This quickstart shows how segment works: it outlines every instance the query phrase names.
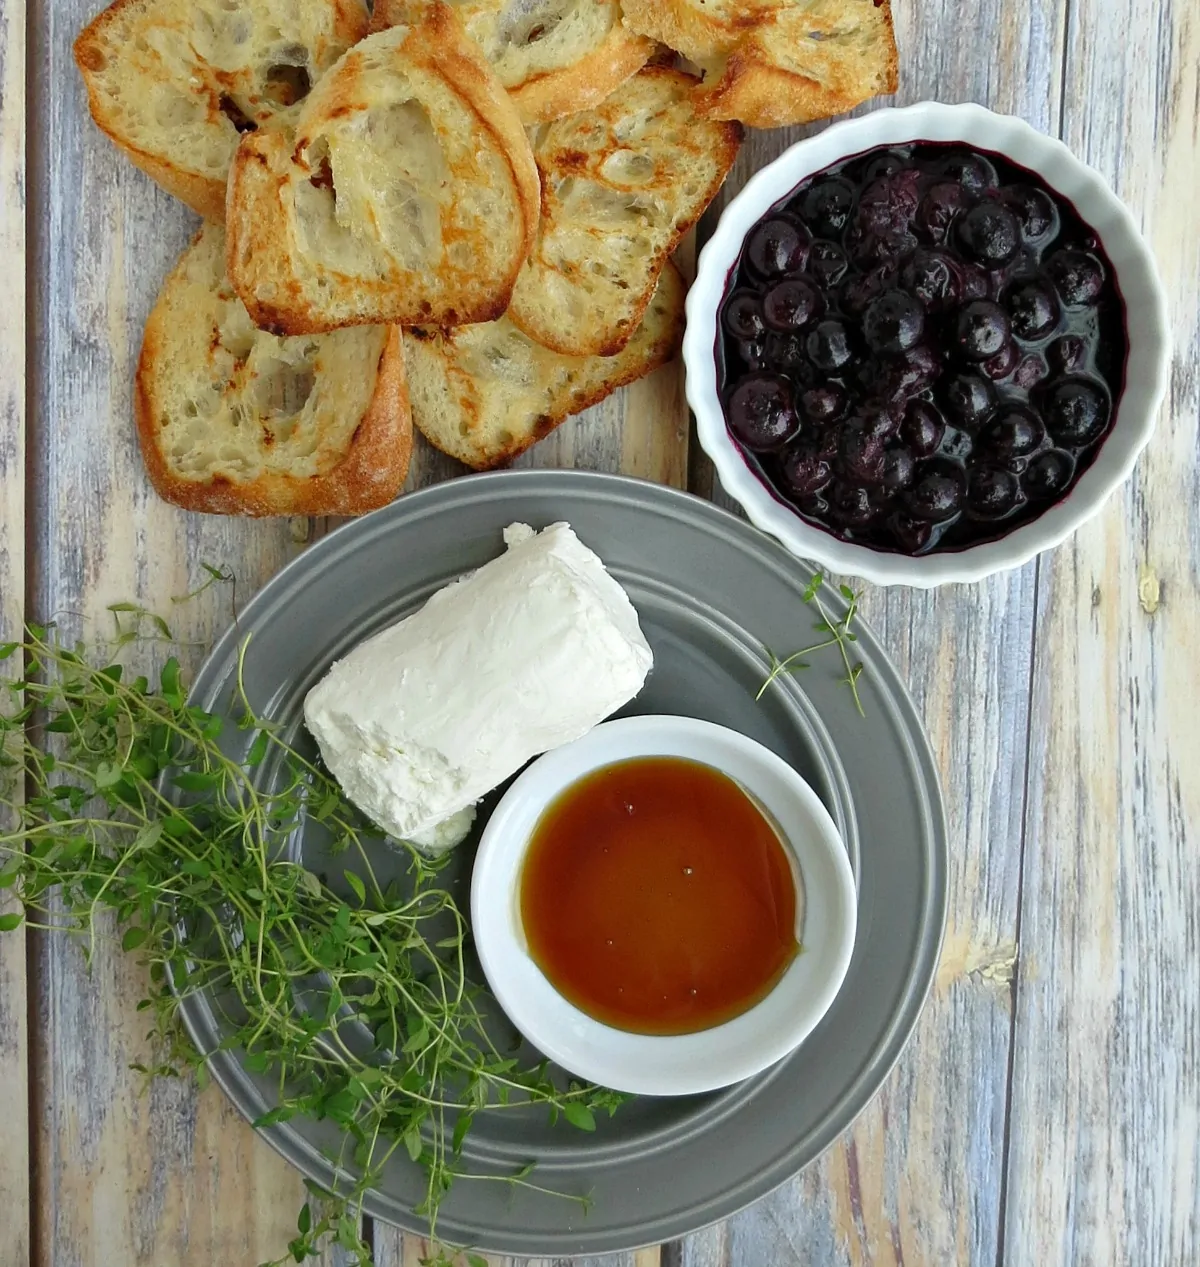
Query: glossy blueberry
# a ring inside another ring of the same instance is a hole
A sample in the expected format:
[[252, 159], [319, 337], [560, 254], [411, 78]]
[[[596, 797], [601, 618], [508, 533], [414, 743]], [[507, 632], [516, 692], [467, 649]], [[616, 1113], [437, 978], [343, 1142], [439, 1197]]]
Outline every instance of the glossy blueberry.
[[818, 180], [790, 205], [815, 235], [828, 238], [837, 238], [849, 222], [856, 195], [855, 187], [846, 178], [835, 176]]
[[900, 277], [902, 287], [913, 296], [931, 313], [943, 312], [957, 304], [960, 290], [959, 272], [951, 254], [941, 250], [921, 248], [912, 253], [903, 264]]
[[957, 352], [967, 360], [982, 361], [994, 356], [1003, 349], [1009, 338], [1011, 331], [1010, 319], [1006, 311], [998, 304], [989, 300], [975, 300], [963, 306], [955, 316], [954, 341]]
[[928, 187], [920, 201], [914, 220], [914, 228], [932, 243], [939, 245], [946, 241], [955, 218], [969, 205], [970, 200], [962, 185], [955, 181], [946, 180], [938, 182]]
[[1024, 356], [1019, 362], [1013, 372], [1013, 382], [1018, 388], [1027, 393], [1033, 390], [1048, 374], [1048, 367], [1042, 356], [1035, 353]]
[[728, 403], [728, 416], [730, 428], [746, 447], [756, 452], [767, 452], [781, 448], [796, 432], [800, 423], [793, 407], [791, 382], [783, 376], [772, 374], [756, 374], [742, 379], [731, 392]]
[[1044, 499], [1058, 496], [1067, 488], [1074, 474], [1074, 461], [1070, 454], [1058, 449], [1050, 449], [1031, 458], [1024, 474], [1023, 483], [1026, 492], [1031, 498]]
[[982, 466], [971, 472], [967, 494], [968, 508], [974, 516], [982, 518], [1000, 518], [1014, 509], [1020, 497], [1020, 486], [1018, 480], [1011, 472], [998, 467]]
[[903, 513], [897, 513], [889, 519], [888, 526], [894, 538], [902, 550], [913, 555], [920, 553], [928, 546], [932, 535], [931, 523]]
[[957, 240], [970, 259], [986, 269], [997, 269], [1012, 260], [1021, 244], [1019, 226], [1013, 213], [1001, 203], [989, 200], [977, 204], [964, 214], [957, 224]]
[[832, 466], [817, 445], [811, 441], [803, 438], [789, 445], [784, 451], [780, 460], [781, 475], [786, 486], [795, 496], [806, 497], [819, 492], [827, 486], [832, 478]]
[[878, 511], [872, 500], [868, 489], [859, 484], [838, 480], [833, 483], [828, 493], [829, 513], [834, 520], [850, 526], [860, 526], [870, 521]]
[[901, 438], [915, 456], [921, 458], [931, 456], [941, 443], [945, 430], [944, 420], [934, 406], [926, 401], [914, 400], [907, 405], [900, 429]]
[[810, 280], [799, 277], [783, 279], [767, 290], [762, 299], [762, 313], [767, 325], [775, 330], [790, 331], [803, 329], [819, 317], [824, 311], [824, 300], [818, 289]]
[[1012, 340], [1008, 340], [997, 354], [978, 364], [981, 374], [994, 381], [998, 381], [1006, 378], [1014, 372], [1021, 359], [1020, 349]]
[[761, 338], [756, 339], [738, 341], [736, 345], [737, 354], [748, 369], [756, 371], [765, 368], [766, 364], [765, 349], [765, 341]]
[[722, 323], [726, 331], [734, 338], [745, 341], [752, 340], [761, 335], [764, 329], [764, 321], [762, 301], [759, 295], [751, 290], [735, 290], [726, 301], [722, 313]]
[[1038, 278], [1022, 278], [1013, 282], [1002, 295], [1002, 302], [1010, 317], [1013, 334], [1020, 339], [1035, 340], [1043, 338], [1051, 333], [1059, 321], [1060, 311], [1058, 300], [1052, 288]]
[[925, 313], [920, 302], [902, 290], [892, 288], [871, 302], [863, 316], [863, 333], [869, 347], [875, 352], [886, 355], [896, 355], [906, 351], [919, 342], [924, 331]]
[[872, 301], [894, 286], [899, 273], [894, 265], [888, 264], [851, 275], [842, 287], [839, 298], [842, 310], [852, 317], [861, 317]]
[[1082, 377], [1071, 377], [1058, 380], [1048, 385], [1041, 396], [1041, 406], [1047, 429], [1056, 441], [1066, 446], [1082, 446], [1090, 443], [1101, 434], [1108, 422], [1110, 410], [1108, 394], [1103, 385], [1096, 380]]
[[867, 184], [879, 178], [895, 174], [907, 168], [909, 164], [909, 160], [904, 154], [893, 151], [884, 151], [868, 159], [863, 169], [862, 178], [862, 183]]
[[1052, 201], [1046, 192], [1028, 185], [1011, 185], [1000, 191], [1000, 198], [1016, 217], [1022, 236], [1027, 243], [1036, 244], [1052, 235], [1057, 226], [1058, 218]]
[[978, 197], [997, 184], [997, 173], [992, 164], [983, 156], [969, 151], [954, 151], [945, 155], [934, 165], [938, 174], [958, 183], [971, 194]]
[[807, 267], [808, 273], [818, 285], [826, 289], [834, 287], [844, 278], [849, 267], [849, 262], [843, 248], [837, 243], [817, 238], [811, 245]]
[[807, 336], [806, 347], [809, 358], [817, 368], [830, 373], [838, 371], [851, 360], [853, 353], [851, 337], [844, 323], [836, 318], [821, 320]]
[[746, 243], [745, 256], [749, 268], [759, 277], [768, 280], [802, 271], [807, 260], [811, 238], [807, 231], [792, 220], [777, 216], [763, 221], [751, 233]]
[[933, 522], [941, 522], [954, 516], [961, 508], [964, 496], [964, 475], [962, 468], [950, 463], [930, 463], [919, 475], [904, 497], [904, 504], [909, 514], [917, 519]]
[[1051, 343], [1047, 349], [1047, 358], [1050, 366], [1059, 372], [1068, 373], [1083, 368], [1086, 362], [1087, 346], [1083, 339], [1074, 335], [1064, 335]]
[[847, 407], [847, 399], [845, 391], [835, 384], [824, 384], [805, 390], [799, 398], [799, 406], [804, 417], [816, 425], [823, 426], [834, 421], [843, 415]]
[[880, 481], [883, 473], [884, 447], [883, 439], [872, 434], [865, 428], [847, 425], [842, 430], [839, 445], [838, 457], [842, 468], [854, 481], [866, 484], [874, 484]]
[[788, 333], [769, 331], [764, 339], [764, 358], [768, 367], [787, 374], [802, 386], [809, 386], [815, 379], [815, 375], [806, 353], [804, 335], [797, 332]]
[[1044, 267], [1064, 305], [1070, 308], [1084, 307], [1097, 301], [1102, 291], [1105, 278], [1104, 268], [1099, 259], [1091, 253], [1072, 249], [1064, 249], [1054, 253], [1045, 260]]
[[855, 218], [855, 227], [863, 234], [874, 238], [895, 239], [907, 234], [919, 204], [919, 173], [908, 170], [880, 176], [866, 184], [860, 196]]
[[903, 446], [889, 448], [884, 454], [881, 481], [886, 490], [897, 491], [907, 487], [912, 483], [916, 470], [916, 462], [911, 451]]
[[991, 381], [980, 375], [969, 372], [944, 376], [938, 385], [938, 395], [947, 414], [958, 426], [974, 431], [986, 420], [995, 407], [997, 399], [996, 391]]
[[1042, 444], [1045, 436], [1045, 428], [1040, 419], [1029, 409], [1016, 406], [1009, 406], [999, 410], [982, 430], [980, 436], [981, 443], [996, 456], [1005, 460], [1030, 454]]

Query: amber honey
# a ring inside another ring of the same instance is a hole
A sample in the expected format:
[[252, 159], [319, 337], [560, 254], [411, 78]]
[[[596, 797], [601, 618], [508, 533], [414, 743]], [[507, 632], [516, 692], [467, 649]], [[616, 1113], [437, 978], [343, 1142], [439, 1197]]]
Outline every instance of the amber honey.
[[797, 889], [790, 859], [773, 824], [739, 784], [712, 767], [675, 757], [636, 758], [593, 771], [560, 794], [536, 824], [519, 882], [522, 924], [532, 958], [562, 995], [593, 1018], [623, 1030], [658, 1035], [691, 1033], [713, 1027], [749, 1009], [771, 990], [797, 952]]

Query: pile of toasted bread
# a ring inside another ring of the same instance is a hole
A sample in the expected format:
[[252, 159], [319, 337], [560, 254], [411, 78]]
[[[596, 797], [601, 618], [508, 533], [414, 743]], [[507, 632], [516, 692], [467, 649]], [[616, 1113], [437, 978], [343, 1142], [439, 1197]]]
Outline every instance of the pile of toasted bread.
[[370, 13], [364, 0], [116, 0], [81, 33], [75, 49], [95, 121], [141, 169], [206, 219], [166, 282], [147, 323], [134, 394], [137, 425], [148, 473], [162, 497], [190, 509], [229, 514], [358, 514], [391, 501], [407, 476], [414, 424], [432, 444], [477, 470], [506, 463], [563, 421], [670, 358], [681, 336], [685, 285], [669, 256], [717, 192], [735, 159], [744, 123], [764, 127], [821, 118], [895, 86], [895, 50], [887, 6], [863, 0], [379, 0]]

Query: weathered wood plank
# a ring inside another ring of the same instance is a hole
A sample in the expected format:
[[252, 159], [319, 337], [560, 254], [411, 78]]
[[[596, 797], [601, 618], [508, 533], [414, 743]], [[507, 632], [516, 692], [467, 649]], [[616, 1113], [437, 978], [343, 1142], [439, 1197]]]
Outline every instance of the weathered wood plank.
[[1188, 1265], [1200, 1260], [1200, 827], [1200, 725], [1194, 703], [1200, 691], [1200, 486], [1197, 482], [1200, 249], [1194, 223], [1200, 177], [1200, 28], [1194, 3], [1152, 4], [1145, 0], [1074, 0], [1067, 46], [1063, 140], [1108, 177], [1148, 233], [1169, 293], [1175, 345], [1170, 392], [1156, 435], [1130, 483], [1101, 516], [1043, 564], [1038, 607], [1020, 969], [1018, 973], [1005, 1264]]
[[[25, 119], [25, 6], [22, 0], [8, 0], [0, 10], [0, 254], [10, 269], [8, 296], [0, 311], [0, 642], [18, 636], [23, 623], [25, 590]], [[17, 932], [0, 935], [0, 1186], [9, 1213], [3, 1221], [3, 1257], [15, 1267], [27, 1267], [31, 1242], [29, 1191], [29, 1105], [25, 934]], [[12, 660], [0, 665], [3, 674], [19, 675], [20, 664]], [[0, 897], [0, 915], [15, 909], [7, 895]]]
[[[31, 165], [39, 209], [35, 228], [34, 440], [30, 460], [34, 473], [33, 611], [42, 618], [61, 613], [69, 625], [103, 630], [106, 603], [139, 595], [165, 609], [181, 637], [202, 642], [229, 620], [230, 593], [221, 586], [174, 608], [170, 600], [203, 582], [202, 561], [232, 567], [246, 596], [295, 551], [285, 523], [228, 522], [186, 515], [158, 501], [145, 480], [131, 423], [130, 390], [143, 322], [162, 278], [195, 227], [193, 217], [134, 170], [92, 126], [69, 49], [76, 32], [98, 7], [95, 0], [67, 0], [31, 10], [35, 73], [31, 83]], [[38, 1082], [34, 1192], [40, 1233], [33, 1260], [44, 1267], [66, 1263], [89, 1267], [256, 1263], [279, 1253], [293, 1229], [302, 1189], [298, 1177], [249, 1130], [218, 1094], [198, 1097], [189, 1086], [161, 1082], [146, 1094], [127, 1065], [145, 1055], [144, 1021], [134, 1010], [144, 991], [143, 972], [103, 939], [89, 975], [77, 947], [61, 939], [39, 940], [34, 968], [39, 997], [31, 1064]], [[204, 647], [188, 648], [193, 663]]]
[[[1010, 979], [1016, 955], [1017, 907], [1035, 573], [1032, 566], [978, 586], [945, 588], [933, 593], [874, 589], [867, 594], [863, 613], [900, 666], [930, 733], [943, 779], [951, 841], [949, 919], [939, 978], [911, 1045], [880, 1094], [852, 1130], [807, 1172], [729, 1222], [691, 1237], [666, 1255], [670, 1267], [740, 1267], [744, 1264], [879, 1265], [950, 1263], [993, 1266], [1000, 1238], [1011, 1013]], [[901, 104], [922, 99], [973, 100], [1022, 116], [1044, 131], [1056, 129], [1063, 12], [1052, 0], [908, 3], [894, 4], [901, 52]], [[753, 135], [726, 194], [803, 132]], [[693, 455], [693, 488], [706, 492], [711, 476]]]

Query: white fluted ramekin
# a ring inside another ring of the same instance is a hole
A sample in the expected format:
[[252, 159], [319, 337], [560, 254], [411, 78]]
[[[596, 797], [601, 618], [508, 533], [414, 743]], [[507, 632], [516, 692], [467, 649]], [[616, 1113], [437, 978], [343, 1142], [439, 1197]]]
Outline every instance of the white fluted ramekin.
[[[1128, 476], [1151, 434], [1167, 383], [1170, 349], [1165, 299], [1153, 259], [1129, 212], [1098, 173], [1073, 156], [1063, 144], [1034, 130], [1020, 119], [999, 115], [975, 105], [945, 105], [929, 102], [901, 109], [885, 109], [834, 125], [814, 137], [797, 143], [752, 177], [726, 209], [699, 259], [697, 276], [688, 298], [684, 354], [688, 400], [696, 418], [700, 443], [712, 459], [723, 487], [741, 504], [752, 523], [779, 539], [793, 553], [837, 572], [851, 574], [879, 584], [903, 584], [924, 588], [952, 582], [972, 582], [1021, 564], [1061, 542], [1093, 515]], [[1091, 464], [1065, 498], [997, 540], [915, 557], [845, 542], [805, 521], [774, 496], [755, 474], [728, 433], [719, 395], [715, 354], [720, 304], [746, 235], [768, 209], [808, 177], [854, 155], [882, 146], [920, 142], [952, 142], [1001, 156], [1038, 175], [1073, 206], [1098, 237], [1112, 266], [1125, 307], [1128, 348], [1124, 387], [1116, 403], [1114, 423]]]

